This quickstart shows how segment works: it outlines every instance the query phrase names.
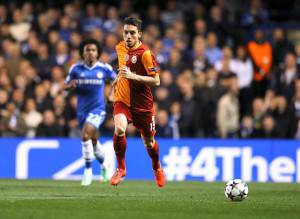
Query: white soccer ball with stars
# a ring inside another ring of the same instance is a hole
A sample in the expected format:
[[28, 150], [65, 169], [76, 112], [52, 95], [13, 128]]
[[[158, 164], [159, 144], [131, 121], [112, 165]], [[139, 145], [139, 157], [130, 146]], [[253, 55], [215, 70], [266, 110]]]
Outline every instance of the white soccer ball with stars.
[[233, 201], [241, 201], [248, 197], [248, 192], [249, 192], [247, 183], [244, 182], [240, 179], [234, 179], [227, 182], [225, 188], [225, 194], [226, 198], [227, 198]]

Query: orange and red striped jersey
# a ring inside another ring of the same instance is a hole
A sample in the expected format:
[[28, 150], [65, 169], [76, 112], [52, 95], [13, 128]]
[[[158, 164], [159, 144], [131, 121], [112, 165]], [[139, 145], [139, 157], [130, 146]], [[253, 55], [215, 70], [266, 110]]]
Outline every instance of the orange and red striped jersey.
[[[130, 106], [130, 109], [137, 112], [145, 112], [154, 111], [153, 102], [153, 98], [151, 90], [151, 86], [143, 84], [139, 82], [122, 78], [117, 82], [115, 94], [115, 101], [120, 101], [124, 103], [128, 106]], [[133, 73], [144, 76], [150, 76], [154, 77], [157, 73], [158, 75], [157, 63], [154, 56], [146, 45], [142, 44], [136, 48], [131, 49], [127, 49], [123, 41], [116, 46], [116, 50], [118, 55], [119, 66], [126, 65]]]

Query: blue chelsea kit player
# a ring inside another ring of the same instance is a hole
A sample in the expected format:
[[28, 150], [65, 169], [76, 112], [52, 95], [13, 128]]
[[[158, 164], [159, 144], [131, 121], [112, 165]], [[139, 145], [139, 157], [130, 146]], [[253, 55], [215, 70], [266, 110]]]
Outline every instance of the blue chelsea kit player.
[[82, 133], [81, 135], [82, 155], [85, 161], [85, 168], [81, 183], [82, 186], [89, 186], [92, 182], [93, 177], [91, 165], [94, 157], [98, 160], [102, 168], [102, 176], [104, 181], [108, 180], [106, 175], [107, 171], [103, 164], [104, 162], [104, 155], [102, 147], [98, 139], [99, 135], [98, 131], [105, 118], [106, 113], [105, 109], [105, 105], [104, 89], [106, 80], [115, 80], [116, 74], [110, 65], [99, 62], [98, 59], [101, 53], [101, 48], [99, 42], [90, 38], [80, 43], [79, 49], [79, 53], [84, 62], [75, 64], [70, 68], [69, 73], [65, 81], [64, 89], [67, 90], [74, 88], [78, 99], [77, 112], [77, 116]]

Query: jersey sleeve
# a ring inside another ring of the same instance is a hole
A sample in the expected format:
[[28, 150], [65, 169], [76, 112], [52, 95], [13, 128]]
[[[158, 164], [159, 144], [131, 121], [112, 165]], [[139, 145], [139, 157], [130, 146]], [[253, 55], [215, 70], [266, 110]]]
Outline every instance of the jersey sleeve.
[[143, 53], [142, 58], [142, 63], [146, 71], [149, 76], [154, 76], [158, 73], [157, 64], [157, 63], [154, 56], [150, 51], [151, 50], [147, 50]]
[[111, 80], [114, 80], [116, 77], [116, 73], [113, 69], [111, 65], [107, 64], [105, 64], [106, 70], [106, 77]]
[[127, 49], [126, 49], [124, 41], [120, 42], [120, 43], [116, 45], [115, 49], [116, 49], [118, 59], [118, 63], [119, 67], [122, 66], [126, 65], [126, 61]]
[[76, 64], [73, 64], [70, 68], [67, 76], [64, 82], [66, 84], [68, 84], [73, 78], [74, 80], [74, 73], [75, 75], [74, 71]]

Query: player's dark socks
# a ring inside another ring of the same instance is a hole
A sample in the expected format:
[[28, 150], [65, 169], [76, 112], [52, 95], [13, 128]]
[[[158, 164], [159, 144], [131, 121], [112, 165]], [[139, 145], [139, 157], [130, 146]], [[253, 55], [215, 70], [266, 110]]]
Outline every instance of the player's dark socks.
[[118, 136], [114, 134], [114, 148], [117, 159], [118, 164], [118, 168], [121, 169], [125, 169], [125, 155], [127, 143], [126, 142], [126, 137], [125, 135], [121, 136]]
[[87, 168], [91, 168], [91, 166], [92, 162], [88, 161], [85, 161], [85, 167]]
[[155, 141], [154, 146], [151, 148], [147, 148], [148, 153], [152, 160], [152, 166], [153, 170], [156, 170], [160, 168], [159, 155], [159, 148], [157, 142], [158, 141]]

